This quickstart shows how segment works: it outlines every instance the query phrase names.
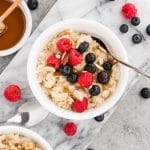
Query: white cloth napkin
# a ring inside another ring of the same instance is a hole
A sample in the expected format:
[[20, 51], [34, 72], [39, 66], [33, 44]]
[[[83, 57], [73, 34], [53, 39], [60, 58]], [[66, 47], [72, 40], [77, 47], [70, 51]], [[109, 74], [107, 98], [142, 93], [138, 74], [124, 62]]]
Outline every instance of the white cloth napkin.
[[58, 0], [58, 9], [62, 17], [62, 19], [77, 18], [83, 17], [83, 16], [95, 7], [97, 6], [98, 2], [98, 0]]

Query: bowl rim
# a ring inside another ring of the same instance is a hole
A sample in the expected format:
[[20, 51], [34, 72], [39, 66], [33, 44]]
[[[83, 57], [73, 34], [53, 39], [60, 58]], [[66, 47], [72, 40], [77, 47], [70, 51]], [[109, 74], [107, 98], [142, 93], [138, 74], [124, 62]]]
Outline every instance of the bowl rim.
[[[114, 106], [120, 99], [127, 85], [129, 70], [125, 66], [119, 65], [121, 66], [122, 74], [119, 82], [120, 84], [117, 89], [112, 96], [105, 101], [102, 105], [94, 109], [91, 109], [87, 111], [80, 113], [75, 112], [63, 109], [58, 106], [57, 106], [51, 101], [49, 99], [44, 93], [41, 88], [37, 80], [37, 78], [35, 74], [36, 62], [35, 58], [36, 60], [38, 54], [38, 49], [43, 48], [43, 46], [51, 39], [49, 38], [48, 40], [45, 38], [50, 36], [53, 37], [56, 33], [60, 32], [60, 29], [67, 25], [73, 26], [75, 24], [81, 26], [86, 24], [88, 26], [98, 27], [101, 28], [102, 32], [104, 32], [110, 36], [110, 37], [107, 38], [107, 40], [112, 41], [112, 40], [116, 42], [116, 47], [120, 48], [119, 52], [121, 48], [121, 52], [120, 54], [123, 60], [127, 62], [128, 62], [128, 59], [127, 54], [121, 42], [115, 34], [109, 29], [105, 26], [95, 21], [84, 19], [69, 19], [57, 23], [51, 26], [47, 29], [39, 36], [35, 42], [32, 47], [28, 58], [27, 67], [27, 75], [29, 84], [32, 92], [35, 97], [40, 104], [50, 112], [60, 117], [68, 119], [79, 120], [83, 120], [92, 118], [97, 116], [106, 112]], [[41, 41], [45, 41], [42, 44]], [[119, 93], [116, 92], [119, 91]], [[105, 43], [103, 40], [102, 41]]]
[[24, 34], [18, 43], [12, 47], [6, 50], [1, 50], [0, 53], [0, 57], [3, 56], [7, 56], [16, 52], [25, 44], [29, 37], [31, 33], [32, 27], [32, 17], [30, 11], [25, 2], [26, 1], [22, 1], [20, 5], [19, 6], [21, 9], [25, 17], [26, 25], [25, 31]]
[[35, 132], [31, 130], [24, 127], [22, 127], [14, 125], [3, 125], [5, 126], [0, 126], [0, 134], [11, 133], [16, 133], [20, 132], [19, 133], [32, 139], [40, 145], [43, 146], [45, 146], [43, 147], [47, 150], [53, 150], [49, 143], [41, 136]]

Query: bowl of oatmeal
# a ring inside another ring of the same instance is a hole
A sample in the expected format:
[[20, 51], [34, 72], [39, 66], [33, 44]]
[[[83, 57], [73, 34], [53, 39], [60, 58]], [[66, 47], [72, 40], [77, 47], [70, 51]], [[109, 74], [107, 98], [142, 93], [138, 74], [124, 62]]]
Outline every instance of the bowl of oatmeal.
[[79, 120], [88, 119], [104, 113], [114, 106], [118, 102], [125, 90], [128, 79], [128, 69], [124, 66], [120, 64], [112, 57], [108, 54], [107, 49], [111, 50], [116, 56], [122, 60], [127, 62], [128, 60], [126, 52], [122, 44], [113, 32], [103, 25], [97, 22], [81, 19], [70, 19], [58, 23], [50, 27], [40, 35], [33, 45], [29, 57], [27, 67], [27, 72], [29, 84], [34, 95], [40, 104], [50, 112], [67, 119], [74, 119]]
[[51, 146], [40, 136], [36, 133], [28, 129], [22, 127], [16, 126], [1, 126], [0, 129], [0, 149], [3, 150], [52, 150]]

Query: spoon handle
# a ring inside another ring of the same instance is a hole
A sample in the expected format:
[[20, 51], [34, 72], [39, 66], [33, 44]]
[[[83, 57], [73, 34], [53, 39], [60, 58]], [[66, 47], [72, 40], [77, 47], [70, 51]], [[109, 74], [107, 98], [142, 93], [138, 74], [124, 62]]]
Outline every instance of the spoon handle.
[[147, 73], [141, 69], [135, 67], [129, 64], [117, 59], [118, 58], [115, 58], [117, 61], [126, 66], [136, 71], [136, 72], [141, 74], [148, 78], [150, 78], [150, 74]]
[[21, 0], [15, 0], [15, 2], [3, 13], [0, 17], [0, 22], [2, 22], [6, 19], [4, 18], [7, 18], [12, 11], [20, 4]]

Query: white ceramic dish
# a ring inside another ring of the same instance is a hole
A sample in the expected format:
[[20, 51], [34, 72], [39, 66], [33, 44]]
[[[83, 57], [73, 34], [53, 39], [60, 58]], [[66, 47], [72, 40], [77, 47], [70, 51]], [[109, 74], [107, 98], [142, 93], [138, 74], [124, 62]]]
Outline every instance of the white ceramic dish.
[[23, 48], [23, 46], [28, 39], [30, 35], [32, 27], [32, 19], [30, 11], [27, 6], [25, 2], [22, 0], [21, 4], [19, 5], [24, 14], [26, 22], [26, 28], [23, 36], [19, 42], [14, 46], [6, 50], [4, 50], [0, 51], [0, 56], [6, 56], [14, 53], [20, 49], [22, 46]]
[[44, 150], [52, 150], [52, 148], [41, 136], [34, 132], [28, 129], [22, 127], [16, 126], [1, 126], [0, 129], [0, 134], [11, 133], [19, 133], [32, 139], [40, 145], [43, 149]]
[[78, 113], [60, 108], [60, 107], [55, 105], [49, 98], [49, 97], [45, 95], [41, 88], [39, 83], [38, 82], [36, 74], [36, 70], [37, 58], [39, 53], [47, 43], [54, 35], [67, 28], [72, 28], [72, 29], [80, 32], [84, 32], [97, 37], [101, 39], [106, 45], [109, 48], [116, 54], [117, 54], [120, 59], [126, 62], [128, 62], [128, 60], [126, 52], [121, 42], [120, 41], [113, 32], [103, 25], [97, 22], [81, 19], [72, 19], [64, 21], [63, 21], [56, 24], [50, 27], [41, 34], [33, 45], [33, 46], [29, 55], [28, 63], [27, 66], [27, 70], [28, 80], [32, 91], [34, 95], [40, 104], [50, 112], [54, 113], [56, 115], [67, 119], [71, 119], [80, 120], [92, 118], [96, 116], [104, 113], [114, 106], [119, 100], [122, 95], [125, 91], [126, 86], [128, 81], [128, 69], [122, 65], [120, 65], [121, 74], [119, 83], [117, 88], [114, 94], [104, 102], [101, 106], [94, 109], [91, 109], [81, 113]]

